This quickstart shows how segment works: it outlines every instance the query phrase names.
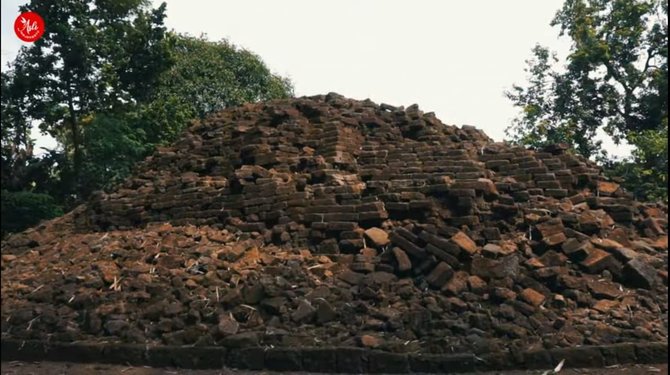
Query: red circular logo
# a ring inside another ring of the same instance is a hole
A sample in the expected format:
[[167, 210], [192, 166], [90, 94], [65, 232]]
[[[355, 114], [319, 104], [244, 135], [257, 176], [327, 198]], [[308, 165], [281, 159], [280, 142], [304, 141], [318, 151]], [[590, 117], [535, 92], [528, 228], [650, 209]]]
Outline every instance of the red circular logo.
[[44, 21], [41, 16], [34, 12], [26, 12], [19, 15], [16, 19], [14, 25], [15, 32], [19, 39], [25, 42], [34, 42], [42, 36], [45, 30], [45, 26]]

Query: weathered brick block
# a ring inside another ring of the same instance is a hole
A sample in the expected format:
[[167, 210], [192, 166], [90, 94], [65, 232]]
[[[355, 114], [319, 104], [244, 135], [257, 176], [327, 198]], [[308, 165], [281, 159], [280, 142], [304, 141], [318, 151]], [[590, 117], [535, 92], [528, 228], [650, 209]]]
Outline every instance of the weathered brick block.
[[396, 232], [394, 232], [389, 237], [392, 243], [396, 244], [399, 247], [405, 251], [410, 255], [419, 259], [425, 258], [426, 255], [425, 250], [419, 247], [404, 237], [400, 235]]
[[454, 273], [453, 269], [448, 264], [444, 262], [440, 262], [426, 277], [426, 281], [433, 287], [438, 289], [445, 285], [453, 275]]

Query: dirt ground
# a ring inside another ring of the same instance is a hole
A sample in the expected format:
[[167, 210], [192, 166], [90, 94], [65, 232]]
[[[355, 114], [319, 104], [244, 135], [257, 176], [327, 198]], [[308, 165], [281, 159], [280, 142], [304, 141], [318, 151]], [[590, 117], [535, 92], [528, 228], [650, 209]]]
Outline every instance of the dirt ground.
[[[87, 375], [91, 374], [110, 375], [157, 375], [161, 374], [176, 375], [225, 375], [232, 374], [255, 375], [311, 375], [315, 373], [301, 372], [285, 372], [281, 373], [268, 371], [244, 371], [228, 369], [216, 370], [182, 370], [171, 368], [134, 367], [102, 364], [79, 364], [64, 362], [27, 362], [14, 361], [10, 362], [2, 362], [2, 375]], [[658, 365], [640, 365], [618, 366], [602, 369], [564, 369], [558, 373], [561, 375], [580, 375], [584, 374], [595, 375], [635, 375], [668, 374], [668, 365], [663, 363]], [[540, 375], [546, 370], [530, 370], [527, 371], [489, 372], [470, 373], [462, 375]]]

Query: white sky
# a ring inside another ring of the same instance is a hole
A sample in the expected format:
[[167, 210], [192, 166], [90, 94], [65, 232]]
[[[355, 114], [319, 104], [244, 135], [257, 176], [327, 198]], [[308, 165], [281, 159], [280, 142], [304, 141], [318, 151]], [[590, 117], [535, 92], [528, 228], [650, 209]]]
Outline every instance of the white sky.
[[[564, 0], [454, 1], [426, 0], [336, 0], [327, 1], [301, 0], [251, 0], [228, 2], [218, 0], [168, 1], [166, 23], [169, 28], [194, 35], [206, 34], [210, 40], [225, 38], [260, 55], [272, 71], [292, 78], [297, 96], [323, 94], [333, 91], [355, 99], [369, 98], [375, 102], [407, 106], [416, 102], [424, 112], [434, 111], [444, 123], [457, 125], [470, 124], [482, 129], [496, 141], [504, 140], [504, 131], [517, 111], [502, 94], [512, 83], [525, 83], [524, 61], [530, 57], [532, 47], [539, 42], [564, 56], [570, 45], [567, 39], [558, 37], [558, 30], [549, 26], [550, 21]], [[18, 5], [27, 2], [19, 0], [2, 0], [2, 69], [6, 70], [6, 63], [14, 58], [21, 43], [13, 33], [13, 23], [18, 13]], [[630, 153], [630, 146], [616, 146], [604, 137], [606, 148], [612, 155], [625, 156]], [[37, 135], [39, 146], [53, 147], [54, 141]], [[153, 0], [155, 7], [162, 2]]]

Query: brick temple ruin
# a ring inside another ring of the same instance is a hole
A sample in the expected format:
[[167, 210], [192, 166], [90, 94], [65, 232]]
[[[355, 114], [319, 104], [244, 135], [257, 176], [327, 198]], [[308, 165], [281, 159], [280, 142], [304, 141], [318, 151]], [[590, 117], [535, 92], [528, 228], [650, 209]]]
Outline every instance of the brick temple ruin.
[[69, 214], [13, 236], [2, 243], [2, 339], [132, 343], [159, 345], [239, 348], [254, 347], [362, 347], [393, 353], [507, 353], [525, 350], [646, 342], [667, 343], [667, 206], [640, 202], [603, 175], [600, 167], [558, 145], [537, 151], [495, 142], [473, 126], [451, 127], [415, 105], [406, 108], [355, 100], [332, 94], [254, 104], [228, 109], [192, 125], [172, 147], [161, 147], [137, 167], [132, 176], [112, 191], [98, 193]]

